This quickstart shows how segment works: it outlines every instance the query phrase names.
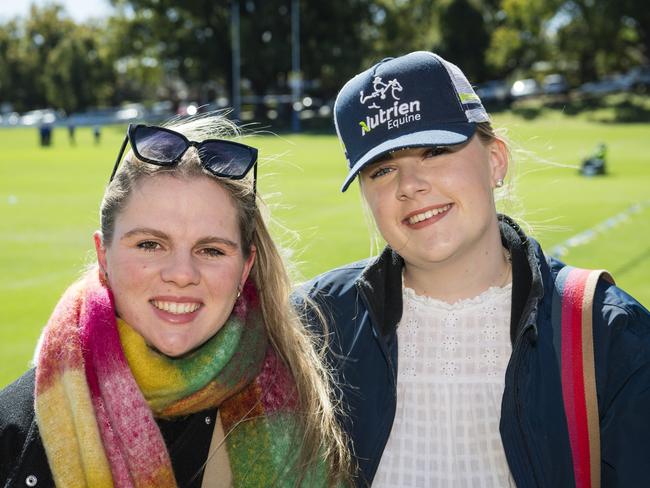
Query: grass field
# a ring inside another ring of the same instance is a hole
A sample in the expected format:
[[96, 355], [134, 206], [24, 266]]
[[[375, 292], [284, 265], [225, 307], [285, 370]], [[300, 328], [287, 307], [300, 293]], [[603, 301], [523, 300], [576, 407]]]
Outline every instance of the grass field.
[[[0, 129], [0, 344], [0, 388], [26, 369], [38, 336], [63, 290], [92, 258], [92, 233], [97, 226], [98, 204], [124, 133], [124, 127], [105, 128], [100, 146], [93, 145], [90, 129], [78, 128], [76, 147], [69, 146], [65, 129], [55, 129], [52, 148], [37, 147], [37, 129]], [[532, 227], [535, 235], [547, 249], [640, 203], [641, 208], [610, 230], [597, 234], [590, 242], [569, 248], [563, 259], [579, 266], [608, 268], [620, 284], [647, 305], [650, 298], [650, 123], [611, 123], [590, 121], [588, 117], [566, 115], [554, 110], [531, 119], [510, 113], [495, 115], [495, 124], [506, 128], [515, 145], [516, 189], [525, 211], [521, 214]], [[297, 266], [297, 276], [308, 278], [331, 267], [370, 255], [369, 234], [356, 186], [343, 195], [338, 191], [345, 172], [343, 156], [333, 135], [256, 136], [248, 142], [259, 147], [263, 160], [258, 173], [260, 190], [265, 196], [278, 223], [273, 226], [274, 235], [294, 249], [291, 258]], [[610, 176], [590, 179], [578, 176], [576, 166], [600, 142], [607, 142]], [[548, 162], [575, 166], [571, 168], [553, 166]]]

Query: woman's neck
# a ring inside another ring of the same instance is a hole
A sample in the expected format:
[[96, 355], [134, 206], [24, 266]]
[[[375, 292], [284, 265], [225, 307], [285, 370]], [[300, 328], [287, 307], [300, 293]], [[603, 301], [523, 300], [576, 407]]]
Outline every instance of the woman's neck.
[[412, 289], [418, 294], [451, 303], [464, 299], [476, 297], [491, 287], [502, 287], [511, 281], [511, 266], [509, 252], [502, 246], [499, 235], [490, 245], [458, 256], [452, 256], [441, 262], [421, 264], [416, 264], [405, 262], [404, 277], [404, 285]]

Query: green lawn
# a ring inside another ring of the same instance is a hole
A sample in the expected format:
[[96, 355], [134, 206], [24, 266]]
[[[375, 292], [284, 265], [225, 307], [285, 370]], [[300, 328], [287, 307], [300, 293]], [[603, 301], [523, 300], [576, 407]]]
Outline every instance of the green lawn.
[[[0, 285], [0, 388], [27, 368], [37, 337], [63, 290], [93, 258], [91, 234], [97, 226], [98, 203], [123, 136], [124, 127], [105, 128], [100, 146], [93, 145], [90, 129], [78, 128], [76, 147], [69, 146], [65, 129], [55, 129], [53, 148], [37, 147], [37, 129], [0, 129], [0, 267], [2, 271]], [[547, 249], [639, 203], [650, 204], [650, 123], [606, 123], [589, 121], [588, 117], [571, 117], [554, 110], [531, 120], [508, 113], [495, 116], [495, 124], [507, 128], [510, 139], [516, 142], [514, 151], [517, 195], [526, 211], [520, 214], [532, 227], [535, 235]], [[262, 159], [258, 173], [260, 192], [265, 195], [276, 223], [271, 227], [279, 240], [293, 250], [290, 257], [296, 265], [296, 279], [308, 278], [326, 269], [370, 255], [369, 233], [355, 185], [345, 194], [338, 193], [346, 165], [338, 143], [332, 135], [260, 136], [248, 141], [260, 148]], [[650, 303], [650, 205], [610, 231], [598, 235], [591, 242], [572, 248], [563, 259], [581, 267], [604, 267], [613, 272], [618, 283], [646, 304]], [[608, 143], [610, 176], [589, 179], [578, 176], [576, 166], [601, 141]]]

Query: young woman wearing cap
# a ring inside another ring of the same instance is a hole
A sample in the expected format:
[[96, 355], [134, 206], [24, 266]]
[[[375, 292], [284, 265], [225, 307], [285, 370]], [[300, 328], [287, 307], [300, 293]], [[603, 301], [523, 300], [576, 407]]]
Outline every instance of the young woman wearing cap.
[[[230, 140], [237, 131], [226, 119], [212, 116], [166, 127], [130, 126], [101, 205], [101, 230], [94, 235], [98, 263], [64, 294], [43, 332], [34, 368], [0, 393], [0, 485], [77, 487], [326, 486], [346, 479], [347, 451], [329, 399], [329, 376], [289, 300], [289, 287], [285, 268], [263, 220], [253, 178], [245, 176], [256, 165], [257, 149]], [[118, 169], [127, 141], [132, 149]]]
[[[419, 486], [526, 487], [597, 486], [601, 477], [603, 486], [647, 486], [650, 468], [650, 313], [629, 295], [604, 280], [594, 281], [593, 328], [583, 338], [593, 341], [592, 365], [599, 418], [589, 409], [589, 436], [575, 414], [586, 391], [570, 388], [573, 369], [583, 371], [566, 356], [553, 315], [555, 281], [571, 268], [543, 254], [540, 246], [511, 219], [496, 212], [493, 193], [505, 180], [510, 156], [505, 143], [494, 132], [482, 104], [459, 68], [432, 53], [418, 52], [383, 61], [352, 79], [340, 90], [335, 107], [335, 122], [351, 168], [342, 190], [358, 175], [361, 192], [387, 245], [381, 256], [324, 273], [308, 285], [309, 296], [320, 303], [331, 320], [332, 361], [338, 369], [343, 403], [348, 415], [343, 419], [358, 467], [358, 485], [414, 487]], [[399, 84], [400, 90], [376, 89]]]

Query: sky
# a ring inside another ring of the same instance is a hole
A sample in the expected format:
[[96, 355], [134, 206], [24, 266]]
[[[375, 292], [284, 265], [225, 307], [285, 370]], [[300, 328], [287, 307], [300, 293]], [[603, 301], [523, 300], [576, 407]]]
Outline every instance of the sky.
[[84, 21], [90, 18], [105, 17], [110, 14], [112, 8], [108, 0], [0, 0], [0, 21], [4, 21], [17, 16], [24, 16], [28, 15], [31, 4], [42, 5], [53, 3], [63, 5], [68, 15], [77, 21]]

